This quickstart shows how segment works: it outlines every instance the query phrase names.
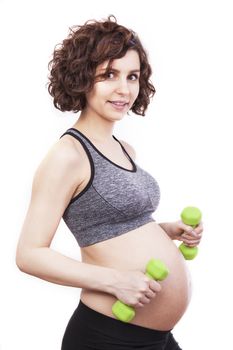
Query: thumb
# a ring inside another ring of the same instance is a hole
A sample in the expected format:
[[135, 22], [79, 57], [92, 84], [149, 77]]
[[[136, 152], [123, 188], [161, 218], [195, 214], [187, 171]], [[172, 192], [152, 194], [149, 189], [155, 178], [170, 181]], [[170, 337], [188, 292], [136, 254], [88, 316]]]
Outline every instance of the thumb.
[[192, 234], [193, 232], [193, 227], [186, 224], [181, 221], [180, 221], [179, 225], [180, 229], [181, 229], [185, 232], [184, 233]]
[[197, 234], [192, 226], [187, 225], [183, 223], [183, 226], [184, 234], [187, 233], [189, 235], [194, 237], [195, 239], [197, 236]]

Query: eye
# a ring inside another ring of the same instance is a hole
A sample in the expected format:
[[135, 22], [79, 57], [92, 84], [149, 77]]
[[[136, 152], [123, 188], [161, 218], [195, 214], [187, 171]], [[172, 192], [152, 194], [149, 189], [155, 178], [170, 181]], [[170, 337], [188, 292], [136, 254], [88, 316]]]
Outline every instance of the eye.
[[114, 78], [115, 75], [114, 72], [110, 71], [106, 73], [106, 77], [107, 79], [111, 79]]
[[130, 80], [133, 81], [138, 80], [139, 76], [136, 74], [131, 74], [129, 77]]

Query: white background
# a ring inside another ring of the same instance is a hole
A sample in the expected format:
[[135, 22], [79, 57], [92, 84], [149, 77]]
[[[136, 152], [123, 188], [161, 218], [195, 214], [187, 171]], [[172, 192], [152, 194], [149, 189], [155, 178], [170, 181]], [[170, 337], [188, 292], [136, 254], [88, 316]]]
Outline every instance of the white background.
[[[233, 115], [232, 111], [233, 61], [232, 37], [233, 27], [231, 1], [184, 0], [168, 1], [117, 1], [113, 2], [101, 0], [95, 1], [15, 1], [0, 1], [0, 45], [1, 147], [1, 237], [0, 252], [1, 308], [0, 349], [5, 350], [58, 350], [65, 327], [79, 299], [79, 290], [51, 284], [21, 273], [15, 266], [15, 248], [30, 196], [31, 182], [35, 169], [50, 147], [75, 120], [77, 116], [55, 110], [46, 89], [48, 69], [47, 65], [55, 45], [67, 37], [69, 25], [82, 24], [88, 19], [102, 19], [113, 13], [120, 23], [137, 31], [149, 54], [149, 58], [154, 72], [153, 79], [157, 92], [145, 118], [138, 116], [128, 116], [116, 126], [114, 134], [132, 144], [137, 151], [139, 163], [157, 178], [162, 192], [161, 202], [155, 217], [157, 221], [177, 220], [184, 206], [193, 205], [200, 207], [203, 212], [205, 233], [198, 258], [189, 263], [193, 281], [193, 296], [189, 309], [173, 331], [183, 350], [210, 349], [231, 349], [232, 301], [231, 271], [232, 267], [232, 225], [231, 221], [232, 203], [232, 151], [233, 147], [231, 119]], [[53, 248], [79, 260], [80, 254], [77, 244], [62, 222], [53, 243]]]

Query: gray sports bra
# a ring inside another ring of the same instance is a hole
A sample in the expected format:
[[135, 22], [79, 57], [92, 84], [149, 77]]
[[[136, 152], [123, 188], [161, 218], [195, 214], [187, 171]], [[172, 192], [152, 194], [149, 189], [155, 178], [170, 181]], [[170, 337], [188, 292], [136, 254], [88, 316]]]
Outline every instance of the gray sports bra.
[[126, 169], [113, 162], [102, 154], [92, 143], [86, 136], [76, 129], [70, 127], [62, 136], [69, 134], [78, 140], [82, 145], [89, 159], [91, 170], [91, 175], [88, 183], [81, 193], [72, 198], [63, 215], [63, 219], [75, 237], [80, 247], [88, 246], [121, 235], [150, 222], [155, 221], [152, 216], [158, 205], [160, 197], [160, 192], [159, 187], [155, 179], [148, 173], [137, 165], [136, 165], [123, 146], [115, 136], [112, 137], [121, 145], [122, 150], [128, 158], [132, 165], [132, 170]]

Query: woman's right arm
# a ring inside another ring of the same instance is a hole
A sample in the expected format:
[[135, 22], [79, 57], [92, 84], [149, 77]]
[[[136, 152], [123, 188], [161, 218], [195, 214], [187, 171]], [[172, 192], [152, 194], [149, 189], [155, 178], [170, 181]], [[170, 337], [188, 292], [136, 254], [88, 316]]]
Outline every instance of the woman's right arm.
[[63, 255], [50, 248], [51, 243], [63, 214], [73, 194], [82, 180], [80, 174], [83, 168], [83, 156], [77, 151], [69, 140], [60, 140], [50, 151], [38, 168], [34, 176], [30, 204], [23, 225], [18, 243], [16, 255], [16, 263], [20, 270], [24, 272], [54, 283], [81, 288], [86, 288], [99, 290], [107, 292], [111, 292], [111, 285], [116, 284], [116, 271], [112, 269], [84, 263], [78, 261]]
[[142, 271], [121, 271], [106, 267], [84, 263], [68, 257], [50, 248], [50, 246], [65, 209], [77, 188], [83, 180], [81, 175], [83, 167], [83, 156], [78, 154], [76, 149], [72, 148], [68, 140], [62, 142], [58, 142], [51, 150], [42, 162], [35, 174], [33, 182], [31, 198], [28, 210], [26, 215], [17, 247], [16, 258], [16, 263], [20, 270], [24, 272], [50, 282], [73, 287], [90, 289], [105, 292], [113, 295], [124, 302], [136, 306], [142, 306], [150, 301], [160, 290], [160, 286], [157, 282], [150, 280]]

